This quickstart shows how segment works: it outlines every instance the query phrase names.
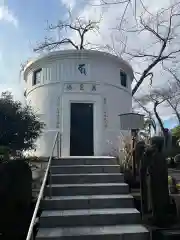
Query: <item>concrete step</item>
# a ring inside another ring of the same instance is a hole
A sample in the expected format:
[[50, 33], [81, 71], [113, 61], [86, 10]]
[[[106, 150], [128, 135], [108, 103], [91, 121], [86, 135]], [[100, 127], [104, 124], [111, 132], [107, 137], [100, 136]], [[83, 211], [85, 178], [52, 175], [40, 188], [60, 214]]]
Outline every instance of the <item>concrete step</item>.
[[86, 226], [100, 226], [107, 225], [128, 224], [136, 224], [140, 222], [140, 213], [134, 208], [107, 208], [105, 209], [89, 209], [77, 210], [49, 211], [43, 211], [41, 216], [40, 219], [40, 227], [46, 228], [46, 227], [50, 228], [51, 227], [59, 227]]
[[83, 158], [77, 157], [70, 157], [72, 158], [67, 158], [53, 159], [52, 161], [52, 165], [56, 166], [59, 165], [110, 165], [117, 164], [117, 162], [116, 158], [112, 157], [81, 157]]
[[52, 197], [50, 200], [47, 196], [42, 202], [42, 209], [49, 210], [60, 210], [85, 209], [89, 209], [110, 208], [132, 208], [133, 206], [133, 197], [130, 195], [124, 195], [118, 194], [120, 195], [102, 195], [82, 196], [62, 196]]
[[56, 240], [60, 239], [69, 240], [143, 240], [149, 240], [149, 234], [146, 228], [138, 224], [141, 222], [140, 214], [133, 206], [133, 197], [129, 193], [129, 189], [128, 185], [124, 183], [124, 179], [123, 174], [120, 173], [119, 165], [117, 165], [115, 158], [109, 157], [66, 157], [68, 158], [54, 159], [51, 166], [52, 178], [52, 197], [48, 198], [50, 186], [46, 186], [45, 193], [45, 198], [41, 203], [43, 210], [40, 220], [40, 228], [36, 240]]
[[[102, 195], [121, 194], [126, 194], [129, 192], [129, 188], [127, 184], [125, 183], [93, 183], [89, 184], [52, 184], [52, 196], [68, 196], [87, 195]], [[48, 185], [45, 190], [45, 196], [49, 196], [50, 189]]]
[[57, 165], [59, 166], [51, 166], [52, 175], [53, 174], [70, 174], [87, 173], [120, 173], [119, 165], [59, 165], [61, 166]]
[[81, 183], [105, 183], [110, 182], [108, 183], [119, 182], [124, 182], [124, 178], [123, 174], [119, 173], [89, 173], [85, 174], [52, 174], [52, 183], [55, 184], [62, 184]]
[[85, 227], [61, 228], [40, 228], [40, 229], [37, 236], [37, 240], [150, 240], [149, 235], [149, 233], [146, 228], [141, 225], [117, 225], [115, 226], [103, 226], [105, 227], [100, 226], [92, 227], [93, 226]]

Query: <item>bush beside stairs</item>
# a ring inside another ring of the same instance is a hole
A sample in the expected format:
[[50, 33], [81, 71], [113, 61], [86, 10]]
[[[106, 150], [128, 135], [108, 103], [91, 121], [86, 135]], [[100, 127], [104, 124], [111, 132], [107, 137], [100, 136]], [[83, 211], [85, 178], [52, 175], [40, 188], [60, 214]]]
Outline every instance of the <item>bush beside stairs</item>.
[[149, 233], [147, 229], [141, 225], [141, 219], [140, 214], [133, 206], [133, 198], [129, 193], [128, 185], [124, 181], [124, 177], [119, 171], [119, 167], [116, 163], [115, 159], [111, 157], [84, 157], [78, 158], [68, 157], [70, 158], [53, 159], [51, 168], [52, 176], [52, 197], [48, 197], [50, 191], [48, 184], [45, 190], [45, 197], [42, 202], [42, 207], [43, 211], [40, 218], [40, 227], [36, 239], [39, 240], [121, 240], [149, 240]]

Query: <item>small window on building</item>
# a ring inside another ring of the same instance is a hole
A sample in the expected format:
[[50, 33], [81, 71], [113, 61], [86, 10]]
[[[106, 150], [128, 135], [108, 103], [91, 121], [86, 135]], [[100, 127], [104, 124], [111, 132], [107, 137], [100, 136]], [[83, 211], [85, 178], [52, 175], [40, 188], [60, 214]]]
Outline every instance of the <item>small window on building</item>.
[[127, 87], [127, 74], [121, 70], [120, 71], [120, 76], [121, 84], [123, 87]]
[[39, 84], [41, 82], [41, 78], [42, 70], [41, 68], [36, 70], [35, 70], [33, 74], [33, 85]]

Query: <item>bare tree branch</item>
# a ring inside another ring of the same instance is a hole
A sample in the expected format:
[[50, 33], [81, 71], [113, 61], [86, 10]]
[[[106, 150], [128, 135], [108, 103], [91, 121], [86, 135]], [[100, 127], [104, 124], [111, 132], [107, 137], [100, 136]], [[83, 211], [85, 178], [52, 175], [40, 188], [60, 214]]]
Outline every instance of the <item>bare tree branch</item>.
[[159, 106], [161, 103], [157, 101], [155, 101], [154, 104], [154, 109], [153, 107], [154, 113], [157, 119], [159, 124], [164, 136], [166, 136], [166, 133], [162, 120], [159, 115], [157, 111], [158, 104]]
[[107, 0], [101, 0], [100, 3], [101, 4], [93, 4], [94, 6], [107, 5], [114, 5], [126, 3], [132, 1], [130, 0], [109, 0], [111, 1]]
[[170, 82], [168, 87], [159, 89], [160, 90], [154, 90], [154, 94], [163, 101], [166, 102], [167, 105], [171, 107], [175, 114], [180, 125], [180, 115], [179, 111], [180, 103], [180, 86], [177, 82], [173, 81], [175, 82]]
[[142, 109], [147, 115], [149, 119], [152, 119], [152, 115], [151, 111], [150, 111], [146, 108], [143, 100], [141, 99], [140, 99], [133, 97], [133, 100], [137, 103], [140, 108], [142, 108]]
[[[68, 20], [66, 21], [59, 20], [57, 24], [54, 25], [52, 24], [48, 26], [48, 30], [51, 31], [58, 31], [59, 35], [58, 39], [45, 37], [44, 41], [39, 43], [34, 49], [35, 52], [45, 50], [50, 50], [59, 48], [62, 45], [70, 45], [74, 48], [78, 50], [79, 49], [84, 49], [86, 45], [85, 40], [85, 35], [89, 32], [94, 30], [98, 31], [98, 26], [100, 22], [101, 21], [94, 21], [90, 20], [88, 21], [83, 18], [78, 17], [73, 20], [72, 16], [70, 11], [68, 11], [69, 15]], [[75, 41], [70, 38], [66, 37], [63, 35], [67, 35], [69, 30], [77, 33], [79, 37], [79, 43], [75, 43]]]
[[171, 69], [164, 67], [164, 69], [170, 73], [175, 80], [179, 85], [180, 87], [180, 77], [177, 76], [176, 72], [172, 69]]
[[[131, 57], [131, 60], [135, 58], [142, 59], [142, 62], [147, 61], [147, 66], [142, 72], [139, 78], [132, 91], [132, 96], [136, 93], [140, 86], [147, 77], [151, 75], [151, 82], [152, 80], [154, 67], [160, 63], [173, 59], [175, 60], [180, 52], [180, 47], [177, 46], [176, 49], [173, 49], [173, 42], [178, 40], [177, 39], [180, 35], [176, 33], [180, 31], [180, 22], [177, 20], [180, 16], [180, 3], [172, 5], [166, 9], [163, 9], [153, 15], [151, 13], [147, 18], [147, 10], [145, 16], [140, 17], [137, 25], [134, 30], [130, 30], [131, 33], [133, 32], [139, 34], [141, 34], [145, 32], [149, 34], [149, 39], [155, 39], [156, 51], [153, 50], [153, 44], [149, 50], [145, 45], [144, 50], [130, 51], [126, 51], [126, 55]], [[128, 32], [130, 31], [124, 28]]]
[[72, 44], [70, 45], [74, 46], [74, 48], [78, 50], [79, 48], [71, 39], [65, 38], [63, 40], [54, 42], [45, 38], [44, 42], [39, 44], [35, 49], [34, 47], [34, 50], [35, 52], [40, 51], [46, 49], [51, 50], [56, 48], [60, 45], [67, 44]]
[[156, 92], [153, 92], [153, 91], [149, 93], [141, 96], [142, 97], [136, 98], [136, 102], [137, 101], [141, 104], [140, 106], [148, 112], [149, 112], [150, 119], [154, 119], [153, 118], [152, 110], [149, 110], [145, 107], [150, 103], [154, 104], [153, 105], [153, 111], [156, 118], [158, 122], [163, 133], [164, 134], [165, 134], [165, 130], [162, 119], [161, 118], [157, 111], [157, 107], [165, 101], [165, 99], [158, 98], [160, 97], [156, 95]]

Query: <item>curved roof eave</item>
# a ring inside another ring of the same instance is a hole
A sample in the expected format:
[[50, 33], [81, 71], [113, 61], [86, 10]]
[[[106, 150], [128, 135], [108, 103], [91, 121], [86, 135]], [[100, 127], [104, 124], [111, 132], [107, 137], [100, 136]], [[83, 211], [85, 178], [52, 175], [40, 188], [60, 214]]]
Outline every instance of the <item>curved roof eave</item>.
[[100, 57], [107, 57], [111, 58], [116, 61], [125, 66], [127, 66], [126, 67], [132, 78], [133, 80], [134, 78], [133, 70], [130, 64], [121, 58], [110, 53], [101, 51], [93, 50], [89, 50], [85, 49], [81, 50], [74, 50], [70, 49], [72, 50], [60, 50], [51, 52], [44, 54], [40, 54], [38, 57], [31, 60], [27, 63], [24, 69], [24, 73], [28, 72], [32, 67], [33, 69], [33, 65], [36, 65], [39, 61], [47, 59], [58, 58], [60, 59], [61, 57], [64, 58], [66, 54], [66, 56], [74, 56], [75, 54], [80, 56], [87, 55], [91, 55], [91, 54], [95, 56], [96, 55]]

